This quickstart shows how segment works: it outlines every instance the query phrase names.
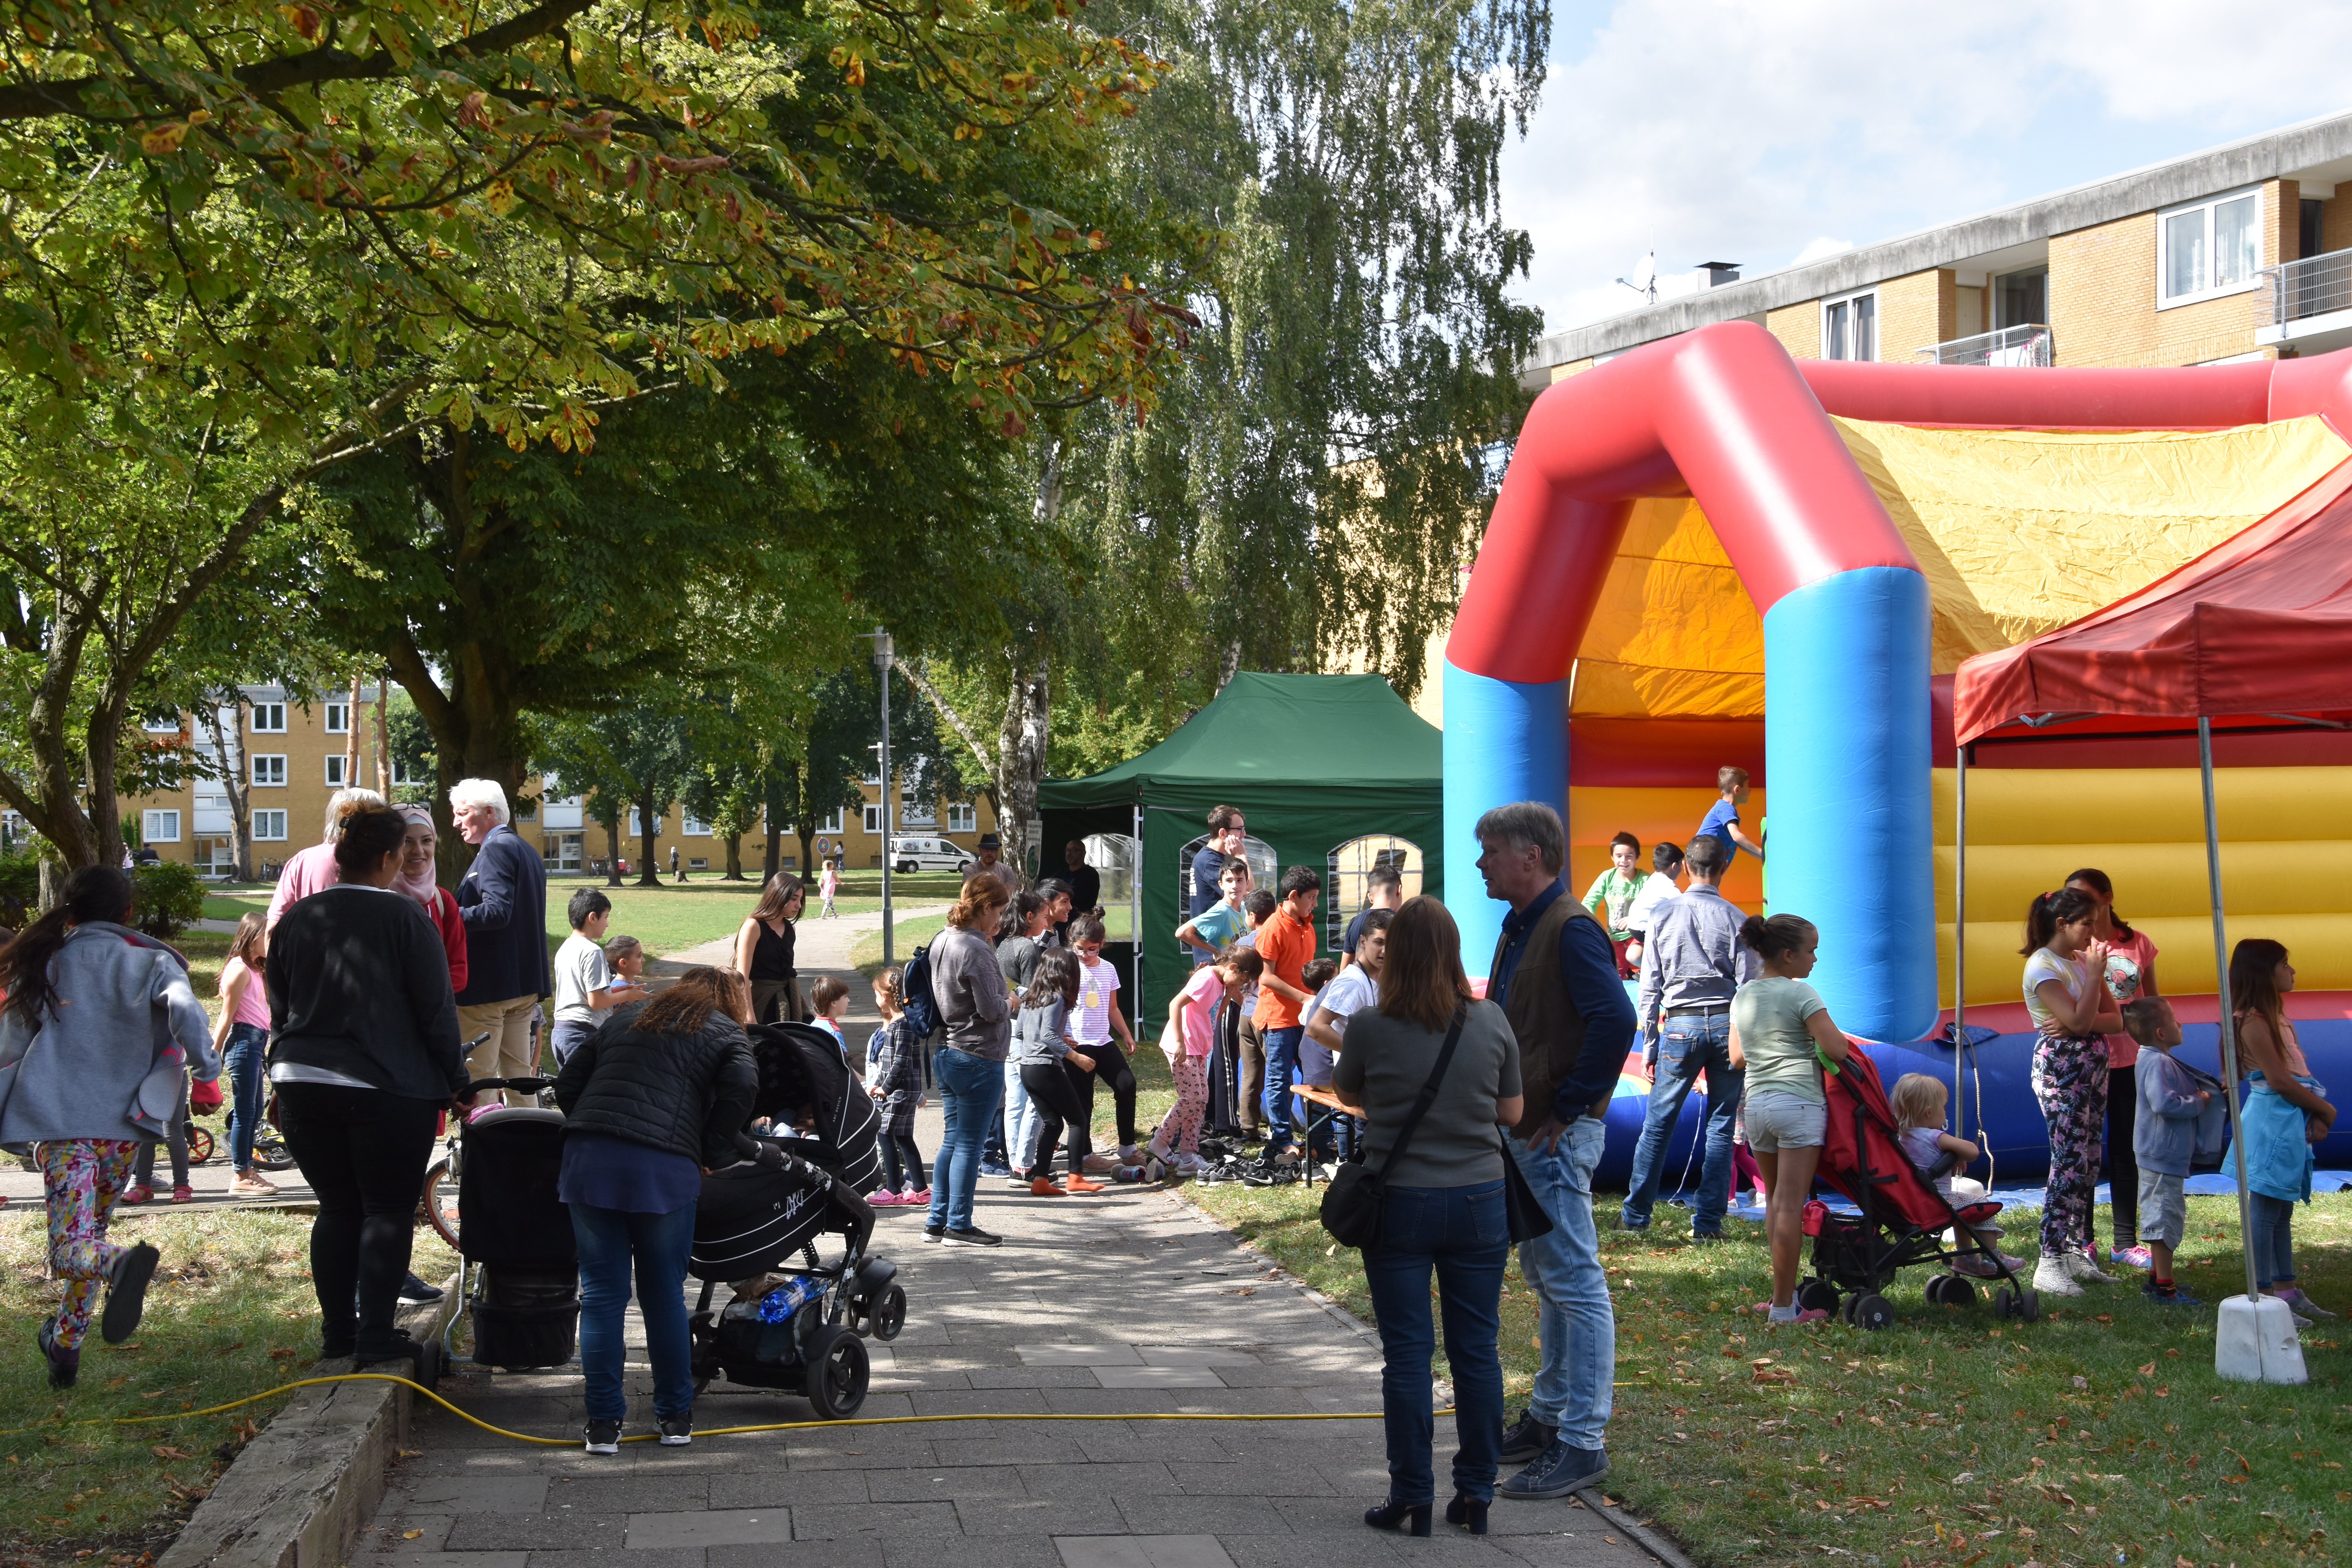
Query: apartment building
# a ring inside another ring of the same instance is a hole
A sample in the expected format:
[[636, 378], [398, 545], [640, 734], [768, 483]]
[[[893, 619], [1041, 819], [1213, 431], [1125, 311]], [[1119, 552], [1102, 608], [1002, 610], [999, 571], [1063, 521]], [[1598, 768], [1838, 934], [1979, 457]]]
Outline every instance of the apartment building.
[[1522, 377], [1531, 388], [1580, 372], [1632, 349], [1714, 322], [1743, 319], [1767, 327], [1795, 357], [2013, 366], [2184, 366], [2322, 352], [2352, 344], [2352, 190], [2338, 197], [2339, 183], [2352, 183], [2352, 113], [2317, 120], [1826, 258], [1749, 278], [1719, 262], [1676, 280], [1683, 292], [1625, 314], [1547, 336]]

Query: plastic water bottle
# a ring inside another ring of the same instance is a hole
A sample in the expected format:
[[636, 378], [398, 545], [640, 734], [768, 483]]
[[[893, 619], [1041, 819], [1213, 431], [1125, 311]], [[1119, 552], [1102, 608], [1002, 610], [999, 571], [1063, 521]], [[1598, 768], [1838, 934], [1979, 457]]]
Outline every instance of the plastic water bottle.
[[789, 1321], [802, 1306], [819, 1298], [823, 1292], [823, 1283], [810, 1277], [795, 1275], [761, 1298], [757, 1305], [757, 1316], [766, 1323], [782, 1323]]

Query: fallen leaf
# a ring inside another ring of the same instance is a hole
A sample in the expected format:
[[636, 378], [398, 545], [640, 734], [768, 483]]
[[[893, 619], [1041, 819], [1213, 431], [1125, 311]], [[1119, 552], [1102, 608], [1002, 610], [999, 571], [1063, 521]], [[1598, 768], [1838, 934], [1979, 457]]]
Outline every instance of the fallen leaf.
[[158, 1458], [168, 1460], [184, 1460], [193, 1457], [176, 1447], [163, 1445], [152, 1446], [152, 1452]]
[[2141, 1376], [2152, 1376], [2156, 1369], [2156, 1363], [2152, 1361], [2136, 1369]]
[[420, 1530], [410, 1530], [403, 1532], [403, 1540], [413, 1540], [420, 1538], [424, 1532]]

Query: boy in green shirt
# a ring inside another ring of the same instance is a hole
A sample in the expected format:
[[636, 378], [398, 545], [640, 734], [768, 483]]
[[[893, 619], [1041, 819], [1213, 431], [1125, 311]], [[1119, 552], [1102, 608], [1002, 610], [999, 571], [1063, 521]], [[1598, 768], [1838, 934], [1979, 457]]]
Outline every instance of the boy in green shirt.
[[1621, 978], [1633, 979], [1639, 972], [1627, 959], [1626, 947], [1636, 934], [1629, 928], [1628, 912], [1651, 875], [1638, 868], [1641, 847], [1638, 838], [1627, 832], [1618, 832], [1611, 840], [1612, 866], [1594, 879], [1582, 901], [1608, 931]]

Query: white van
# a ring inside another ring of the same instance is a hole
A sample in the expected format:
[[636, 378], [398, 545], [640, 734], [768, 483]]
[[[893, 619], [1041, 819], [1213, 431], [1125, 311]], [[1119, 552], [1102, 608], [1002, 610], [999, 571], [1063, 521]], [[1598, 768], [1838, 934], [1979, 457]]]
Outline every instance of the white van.
[[901, 873], [932, 870], [951, 870], [967, 877], [977, 866], [975, 855], [941, 837], [905, 837], [892, 840], [892, 868]]

